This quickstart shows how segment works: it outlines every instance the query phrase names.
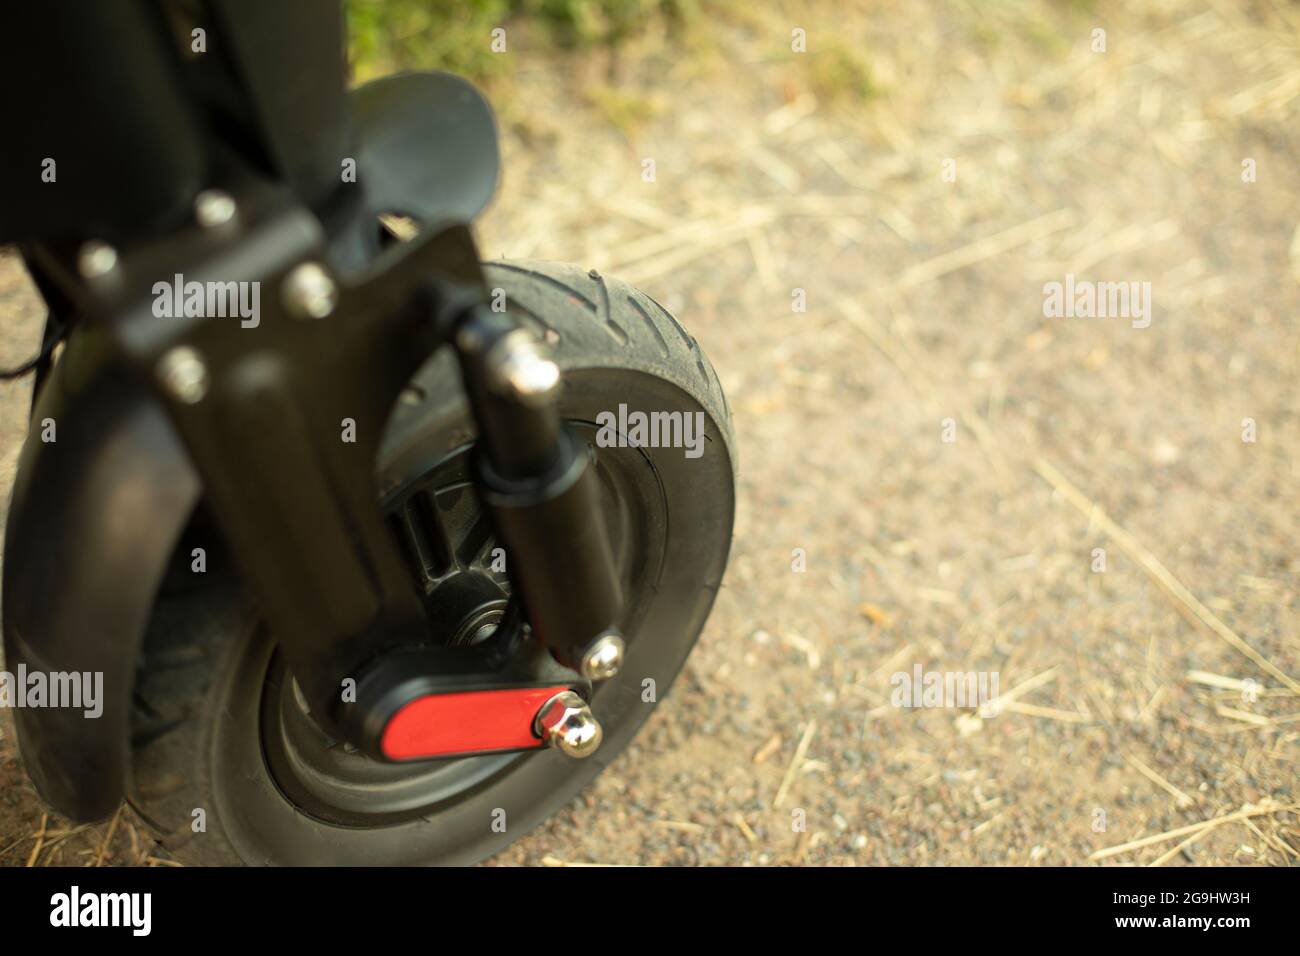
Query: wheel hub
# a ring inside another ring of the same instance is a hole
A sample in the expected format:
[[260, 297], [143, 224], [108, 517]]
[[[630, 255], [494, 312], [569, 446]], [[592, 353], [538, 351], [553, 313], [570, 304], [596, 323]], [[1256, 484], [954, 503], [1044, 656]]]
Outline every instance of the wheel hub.
[[[548, 745], [565, 750], [536, 724], [541, 704], [522, 723], [529, 732], [529, 747], [476, 750], [472, 756], [448, 751], [439, 759], [376, 759], [324, 732], [310, 715], [301, 694], [296, 695], [283, 659], [276, 658], [267, 679], [262, 706], [263, 745], [268, 765], [281, 790], [298, 806], [313, 816], [347, 825], [379, 825], [421, 815], [431, 807], [471, 791]], [[385, 500], [390, 528], [400, 542], [412, 576], [428, 610], [430, 645], [463, 652], [491, 641], [510, 607], [510, 583], [488, 519], [480, 509], [468, 472], [469, 443], [425, 466], [422, 475]], [[616, 558], [625, 580], [635, 580], [646, 572], [645, 563], [653, 552], [645, 546], [659, 497], [652, 495], [650, 513], [641, 511], [647, 498], [640, 485], [648, 475], [638, 456], [623, 458], [602, 455], [596, 463], [604, 490], [607, 523], [619, 545]], [[590, 441], [596, 426], [579, 422], [572, 425]], [[554, 679], [542, 687], [568, 689], [569, 685]]]

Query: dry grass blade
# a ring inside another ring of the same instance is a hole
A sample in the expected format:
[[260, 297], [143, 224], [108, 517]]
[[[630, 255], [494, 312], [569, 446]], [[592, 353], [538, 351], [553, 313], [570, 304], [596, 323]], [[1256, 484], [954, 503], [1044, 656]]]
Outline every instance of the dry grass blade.
[[1286, 811], [1294, 811], [1297, 807], [1284, 805], [1270, 800], [1258, 805], [1246, 805], [1240, 810], [1204, 821], [1099, 850], [1089, 855], [1088, 860], [1096, 861], [1199, 832], [1204, 829], [1257, 816], [1268, 815]]
[[1191, 619], [1199, 622], [1224, 641], [1299, 694], [1300, 684], [1240, 637], [1207, 608], [1147, 549], [1130, 533], [1114, 521], [1094, 502], [1080, 491], [1053, 466], [1043, 458], [1037, 458], [1034, 466], [1039, 475], [1056, 489], [1073, 506], [1099, 527], [1144, 569], [1147, 573]]
[[1215, 712], [1220, 716], [1257, 726], [1274, 726], [1274, 720], [1265, 715], [1219, 705], [1215, 707]]
[[897, 281], [898, 289], [907, 289], [993, 257], [1016, 247], [1069, 227], [1074, 223], [1076, 216], [1073, 209], [1063, 208], [986, 237], [908, 268]]
[[1220, 824], [1216, 823], [1201, 829], [1173, 847], [1147, 865], [1152, 868], [1163, 866], [1176, 857], [1185, 849], [1189, 847], [1217, 828]]
[[752, 763], [756, 764], [762, 764], [772, 756], [781, 746], [783, 739], [780, 734], [773, 734], [752, 756]]
[[[1189, 670], [1185, 675], [1188, 681], [1206, 686], [1214, 687], [1218, 689], [1239, 692], [1247, 690], [1252, 685], [1244, 680], [1198, 670]], [[1256, 685], [1256, 692], [1262, 694], [1267, 693], [1267, 688]]]
[[[853, 300], [841, 299], [837, 304], [839, 311], [850, 324], [870, 340], [902, 374], [918, 395], [934, 400], [937, 392], [934, 382], [921, 369], [918, 363], [894, 337], [871, 321], [861, 307]], [[1006, 459], [996, 438], [982, 418], [967, 408], [960, 408], [959, 414], [963, 421], [972, 431], [977, 441], [1002, 479], [1006, 480], [1010, 474]]]
[[1161, 776], [1153, 769], [1134, 756], [1127, 754], [1125, 756], [1126, 761], [1143, 775], [1175, 798], [1179, 807], [1186, 807], [1195, 804], [1194, 799]]
[[738, 811], [732, 817], [732, 821], [740, 831], [746, 840], [752, 845], [756, 845], [759, 839], [757, 835]]
[[1030, 704], [1014, 701], [1007, 701], [1000, 706], [1007, 712], [1053, 720], [1064, 723], [1087, 724], [1092, 723], [1095, 719], [1089, 714], [1062, 710], [1055, 708]]
[[1055, 680], [1058, 668], [1054, 666], [1044, 671], [1027, 679], [1006, 692], [982, 705], [980, 709], [980, 713], [995, 714], [1008, 705], [1029, 692]]
[[547, 867], [562, 868], [618, 868], [636, 866], [633, 864], [620, 864], [593, 862], [565, 861], [553, 856], [547, 855], [542, 858], [542, 865]]
[[794, 755], [786, 771], [773, 803], [774, 809], [779, 809], [782, 805], [790, 787], [804, 759], [812, 738], [816, 730], [816, 720], [810, 720], [797, 747]]
[[652, 825], [657, 827], [684, 832], [697, 833], [702, 833], [707, 832], [708, 828], [703, 825], [687, 821], [665, 820], [654, 820]]
[[47, 828], [48, 820], [48, 813], [43, 813], [40, 826], [35, 838], [35, 843], [25, 866], [29, 868], [34, 867], [42, 849]]
[[102, 866], [106, 854], [118, 827], [122, 813], [122, 806], [119, 806], [111, 821], [105, 836], [98, 849], [93, 865], [94, 867], [98, 867]]

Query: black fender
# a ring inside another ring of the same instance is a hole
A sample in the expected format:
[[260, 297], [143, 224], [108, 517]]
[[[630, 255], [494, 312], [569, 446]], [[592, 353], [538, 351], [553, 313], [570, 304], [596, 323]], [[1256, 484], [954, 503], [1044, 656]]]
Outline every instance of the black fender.
[[[43, 798], [57, 811], [77, 821], [98, 820], [112, 813], [121, 801], [128, 767], [130, 704], [137, 657], [157, 592], [175, 546], [200, 496], [200, 482], [161, 405], [123, 368], [108, 358], [107, 344], [92, 329], [76, 332], [42, 387], [35, 406], [30, 433], [19, 460], [6, 532], [3, 589], [5, 671], [102, 673], [98, 718], [87, 716], [84, 707], [18, 707], [13, 711], [24, 765]], [[46, 421], [53, 423], [53, 441], [42, 441]]]
[[[7, 672], [102, 673], [102, 713], [96, 719], [75, 708], [16, 708], [14, 714], [23, 761], [40, 794], [53, 809], [76, 821], [100, 820], [114, 812], [123, 797], [129, 762], [131, 694], [140, 648], [164, 574], [202, 492], [201, 482], [163, 408], [113, 356], [102, 331], [85, 327], [74, 332], [63, 355], [41, 385], [27, 442], [20, 457], [6, 531], [3, 585], [3, 637]], [[365, 186], [364, 217], [379, 212], [401, 212], [421, 222], [444, 220], [472, 221], [491, 198], [499, 175], [499, 154], [492, 110], [470, 83], [448, 74], [405, 74], [372, 82], [350, 93], [353, 127], [359, 140], [358, 173]], [[362, 254], [359, 226], [334, 233], [343, 259]], [[42, 442], [43, 421], [53, 420], [55, 441]]]

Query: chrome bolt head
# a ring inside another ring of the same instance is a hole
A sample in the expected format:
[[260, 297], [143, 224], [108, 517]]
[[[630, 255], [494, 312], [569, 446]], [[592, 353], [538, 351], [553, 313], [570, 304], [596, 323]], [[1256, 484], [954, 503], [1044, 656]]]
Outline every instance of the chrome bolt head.
[[598, 749], [603, 738], [603, 730], [584, 700], [573, 691], [564, 691], [550, 698], [539, 710], [534, 721], [534, 731], [547, 746], [555, 748], [570, 757], [580, 759], [589, 756]]
[[98, 240], [92, 240], [83, 244], [78, 253], [78, 269], [83, 278], [90, 279], [96, 279], [108, 275], [117, 267], [118, 257], [115, 249], [110, 245]]
[[494, 389], [532, 407], [543, 407], [555, 399], [561, 383], [561, 374], [558, 365], [545, 354], [539, 344], [528, 331], [521, 329], [505, 334], [490, 350], [487, 357], [488, 374]]
[[301, 319], [322, 319], [331, 314], [337, 304], [338, 292], [337, 285], [323, 266], [316, 262], [306, 262], [297, 266], [286, 276], [282, 290], [284, 304], [291, 314]]
[[237, 207], [234, 198], [222, 190], [210, 189], [199, 193], [194, 202], [196, 221], [205, 228], [214, 228], [228, 223], [234, 219]]
[[188, 346], [177, 346], [163, 355], [157, 366], [157, 373], [160, 381], [170, 394], [186, 404], [194, 404], [202, 400], [208, 390], [208, 376], [206, 366], [198, 351]]
[[589, 680], [603, 680], [615, 676], [622, 667], [625, 653], [625, 642], [618, 634], [606, 634], [592, 643], [584, 653], [580, 665], [579, 672]]

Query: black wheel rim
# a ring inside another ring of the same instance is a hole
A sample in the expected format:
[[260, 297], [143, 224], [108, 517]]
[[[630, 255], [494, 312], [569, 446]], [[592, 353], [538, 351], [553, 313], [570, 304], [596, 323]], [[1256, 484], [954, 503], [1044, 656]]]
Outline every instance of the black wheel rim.
[[[311, 717], [279, 653], [271, 655], [263, 686], [260, 711], [260, 733], [266, 766], [281, 793], [301, 811], [330, 824], [354, 827], [384, 826], [426, 816], [478, 791], [531, 754], [504, 754], [406, 764], [388, 764], [373, 760], [325, 734]], [[430, 639], [454, 645], [470, 643], [503, 614], [510, 584], [494, 552], [496, 545], [487, 518], [479, 506], [469, 475], [470, 445], [460, 445], [384, 501], [393, 532], [401, 544], [417, 589], [424, 595], [431, 623]], [[594, 449], [595, 424], [571, 420], [575, 432], [588, 443], [602, 490], [603, 513], [628, 600], [621, 626], [629, 642], [635, 641], [646, 604], [645, 583], [657, 580], [666, 548], [666, 497], [659, 478], [647, 455], [635, 448]]]

